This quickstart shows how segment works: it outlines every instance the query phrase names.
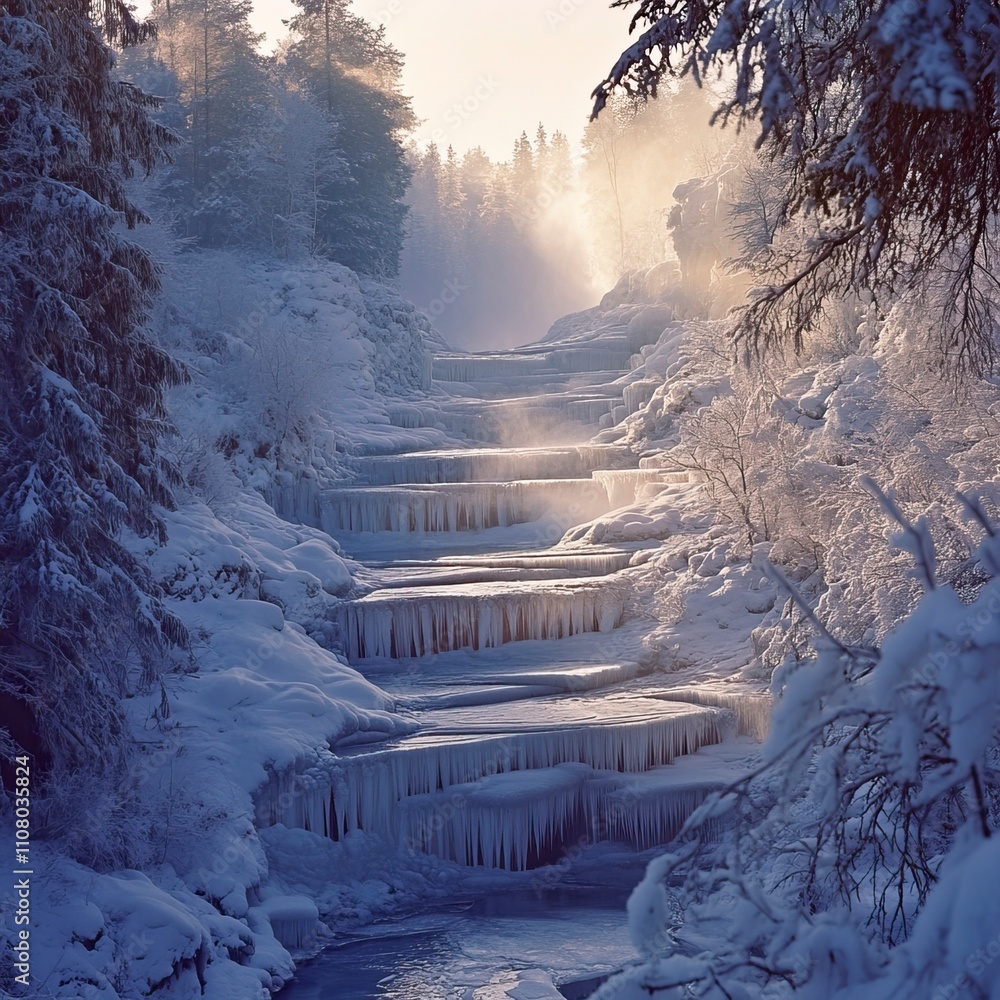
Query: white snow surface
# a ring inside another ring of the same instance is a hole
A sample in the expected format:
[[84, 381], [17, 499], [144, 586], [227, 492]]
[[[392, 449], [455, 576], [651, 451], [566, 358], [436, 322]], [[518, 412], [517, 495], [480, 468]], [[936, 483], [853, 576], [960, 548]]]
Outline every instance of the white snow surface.
[[[146, 872], [99, 874], [54, 857], [51, 883], [65, 885], [61, 900], [93, 899], [85, 929], [58, 919], [33, 960], [45, 983], [67, 982], [83, 997], [255, 997], [288, 980], [296, 956], [324, 942], [344, 924], [363, 923], [469, 883], [465, 865], [522, 870], [600, 825], [600, 836], [643, 850], [674, 836], [708, 793], [744, 768], [752, 749], [724, 737], [762, 734], [765, 708], [740, 705], [749, 685], [728, 680], [748, 662], [751, 635], [775, 603], [774, 589], [752, 564], [734, 555], [696, 479], [658, 458], [678, 411], [708, 404], [724, 386], [707, 372], [692, 372], [687, 330], [666, 306], [612, 305], [560, 320], [542, 347], [491, 359], [440, 354], [435, 372], [454, 381], [432, 385], [428, 325], [392, 292], [332, 264], [281, 268], [220, 254], [197, 254], [202, 280], [159, 317], [160, 335], [192, 371], [192, 383], [172, 394], [178, 461], [191, 483], [165, 518], [169, 542], [159, 550], [134, 539], [192, 636], [192, 651], [150, 696], [134, 699], [129, 711], [140, 740], [139, 793], [152, 819]], [[547, 408], [605, 430], [601, 438], [535, 447], [463, 447], [480, 399], [494, 399], [497, 422], [533, 411], [523, 400], [544, 395]], [[498, 996], [552, 995], [547, 974], [506, 985]], [[157, 931], [146, 960], [128, 942], [147, 921]], [[455, 795], [462, 806], [442, 825], [440, 799]], [[363, 568], [343, 551], [395, 565]], [[570, 510], [568, 526], [539, 499]]]
[[[158, 689], [128, 704], [141, 752], [134, 769], [138, 810], [150, 821], [147, 871], [98, 874], [56, 855], [47, 859], [44, 894], [37, 904], [32, 966], [42, 997], [214, 997], [220, 1000], [266, 996], [291, 976], [294, 967], [285, 945], [300, 950], [325, 932], [314, 903], [267, 888], [268, 862], [254, 825], [253, 793], [274, 774], [307, 768], [324, 758], [328, 744], [359, 732], [378, 739], [412, 728], [392, 712], [392, 701], [338, 657], [331, 611], [353, 586], [352, 565], [325, 532], [280, 518], [260, 495], [296, 488], [289, 467], [332, 483], [343, 477], [338, 447], [346, 442], [367, 451], [456, 443], [442, 431], [395, 428], [387, 413], [391, 395], [420, 395], [429, 384], [429, 324], [395, 294], [336, 265], [313, 262], [286, 268], [229, 254], [198, 252], [181, 262], [189, 281], [168, 272], [168, 296], [155, 320], [156, 332], [190, 371], [193, 380], [170, 396], [177, 460], [191, 485], [178, 491], [178, 509], [163, 513], [168, 539], [162, 548], [133, 539], [193, 640]], [[169, 297], [173, 280], [184, 290]]]

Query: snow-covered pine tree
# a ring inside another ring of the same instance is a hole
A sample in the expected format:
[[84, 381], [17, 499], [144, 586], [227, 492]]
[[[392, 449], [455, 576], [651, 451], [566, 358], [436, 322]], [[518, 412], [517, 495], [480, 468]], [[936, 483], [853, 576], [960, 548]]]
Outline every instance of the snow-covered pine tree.
[[[153, 679], [162, 662], [165, 644], [184, 640], [182, 628], [160, 605], [145, 571], [119, 539], [123, 529], [154, 539], [161, 531], [154, 505], [170, 503], [169, 482], [156, 451], [157, 436], [165, 423], [162, 389], [182, 376], [172, 361], [140, 331], [157, 278], [152, 261], [118, 232], [143, 220], [125, 193], [124, 182], [136, 167], [151, 169], [170, 136], [146, 117], [152, 100], [116, 78], [109, 44], [139, 43], [149, 32], [120, 0], [8, 0], [0, 10], [0, 355], [0, 723], [36, 760], [36, 771], [44, 772], [47, 793], [34, 812], [37, 833], [68, 836], [71, 850], [93, 864], [120, 863], [128, 852], [115, 823], [128, 792], [124, 780], [130, 744], [119, 700]], [[79, 822], [83, 810], [102, 816], [106, 825]]]
[[152, 10], [158, 29], [151, 60], [129, 59], [125, 66], [147, 91], [158, 78], [168, 84], [165, 93], [176, 99], [184, 114], [183, 135], [187, 141], [163, 176], [162, 193], [176, 212], [182, 234], [210, 247], [252, 244], [259, 237], [260, 221], [255, 212], [273, 193], [253, 157], [260, 154], [260, 137], [276, 130], [280, 122], [279, 100], [257, 48], [263, 36], [254, 32], [249, 20], [252, 8], [248, 0], [155, 0]]
[[319, 215], [317, 234], [327, 256], [363, 274], [392, 279], [398, 276], [407, 210], [404, 200], [411, 173], [402, 141], [416, 124], [409, 100], [400, 90], [403, 56], [386, 41], [384, 27], [375, 27], [349, 10], [347, 0], [294, 0], [299, 12], [289, 22], [295, 38], [287, 53], [288, 72], [303, 82], [325, 113], [338, 125], [335, 155], [347, 163], [347, 169], [331, 177], [323, 187], [324, 209]]

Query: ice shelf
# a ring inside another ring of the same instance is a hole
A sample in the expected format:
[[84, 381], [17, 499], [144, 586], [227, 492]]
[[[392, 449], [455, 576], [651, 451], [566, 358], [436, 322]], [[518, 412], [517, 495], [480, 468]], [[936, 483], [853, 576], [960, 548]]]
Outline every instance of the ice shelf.
[[434, 358], [432, 371], [435, 381], [472, 382], [489, 379], [516, 377], [528, 374], [558, 373], [546, 353], [524, 354], [507, 352], [498, 354], [469, 354], [439, 355]]
[[663, 379], [641, 379], [630, 383], [623, 387], [623, 400], [626, 411], [629, 415], [636, 413], [651, 400], [657, 388], [663, 386]]
[[422, 795], [403, 801], [399, 810], [399, 835], [405, 848], [435, 855], [468, 866], [524, 870], [558, 857], [558, 849], [579, 838], [584, 821], [582, 789], [592, 770], [584, 765], [563, 764], [553, 768], [500, 774], [475, 782], [453, 786], [445, 793]]
[[770, 730], [772, 707], [772, 699], [769, 693], [744, 690], [739, 692], [722, 690], [716, 685], [707, 684], [699, 687], [681, 688], [658, 692], [650, 696], [667, 700], [707, 706], [716, 706], [733, 711], [737, 721], [738, 735], [751, 737], [761, 742], [766, 740]]
[[625, 470], [607, 470], [595, 471], [592, 475], [594, 480], [603, 486], [610, 508], [615, 509], [632, 503], [641, 498], [642, 489], [648, 484], [663, 483], [662, 475], [658, 470], [648, 469], [629, 469]]
[[434, 487], [370, 487], [325, 491], [319, 498], [320, 525], [326, 532], [422, 532], [474, 531], [534, 521], [552, 512], [571, 514], [576, 524], [610, 510], [609, 492], [603, 480], [568, 480], [550, 479], [441, 485]]
[[461, 383], [473, 383], [503, 379], [510, 380], [512, 388], [526, 376], [565, 376], [569, 374], [620, 371], [630, 368], [633, 354], [623, 337], [620, 343], [611, 342], [594, 344], [584, 344], [521, 352], [454, 354], [442, 354], [434, 358], [432, 371], [434, 380]]
[[281, 824], [290, 828], [304, 829], [317, 834], [331, 836], [332, 766], [312, 766], [302, 771], [291, 768], [269, 775], [268, 780], [259, 788], [255, 797], [255, 824], [261, 828]]
[[275, 895], [267, 898], [261, 902], [259, 910], [267, 917], [275, 937], [286, 948], [294, 950], [304, 949], [315, 943], [318, 935], [327, 931], [324, 925], [320, 922], [318, 910], [313, 900], [305, 896], [295, 895]]
[[608, 632], [617, 626], [624, 615], [626, 594], [625, 587], [587, 579], [520, 583], [469, 584], [461, 587], [423, 587], [377, 591], [358, 600], [346, 602], [336, 611], [344, 636], [345, 650], [351, 663], [373, 657], [410, 658], [468, 647], [479, 649], [527, 639], [556, 639], [584, 632]]
[[[474, 721], [482, 711], [446, 710], [426, 716], [454, 722], [453, 731], [428, 731], [386, 748], [368, 749], [342, 757], [334, 781], [334, 827], [337, 837], [357, 829], [377, 833], [465, 863], [521, 868], [560, 832], [593, 820], [605, 799], [621, 796], [621, 778], [667, 764], [679, 756], [720, 741], [727, 728], [726, 718], [715, 711], [675, 705], [665, 712], [663, 704], [641, 698], [617, 705], [614, 719], [602, 719], [600, 698], [538, 699], [529, 705], [494, 705], [489, 713], [494, 731]], [[535, 832], [519, 843], [508, 835], [510, 824]], [[584, 785], [599, 776], [599, 784], [585, 794]], [[675, 815], [667, 809], [663, 823]], [[650, 805], [649, 818], [658, 814]], [[642, 821], [648, 828], [655, 819]]]
[[386, 486], [406, 484], [422, 484], [489, 482], [510, 482], [518, 480], [587, 478], [593, 470], [635, 467], [637, 459], [628, 448], [612, 445], [568, 445], [553, 447], [461, 449], [446, 451], [415, 452], [397, 455], [361, 457], [350, 460], [349, 465], [357, 485]]
[[382, 589], [412, 586], [427, 586], [512, 579], [562, 579], [574, 577], [597, 577], [612, 574], [628, 566], [634, 554], [631, 550], [592, 546], [585, 549], [544, 549], [533, 552], [512, 552], [508, 554], [448, 555], [432, 558], [369, 563], [372, 577]]
[[466, 865], [521, 870], [556, 861], [575, 846], [610, 840], [623, 842], [641, 850], [671, 841], [708, 794], [734, 780], [734, 766], [747, 756], [747, 746], [721, 742], [732, 733], [731, 713], [634, 697], [617, 702], [614, 718], [599, 718], [607, 703], [593, 697], [538, 700], [526, 714], [523, 706], [498, 705], [490, 713], [495, 733], [474, 722], [482, 713], [447, 710], [427, 715], [456, 725], [415, 735], [393, 744], [350, 751], [304, 774], [275, 775], [257, 794], [257, 825], [281, 823], [338, 839], [356, 830], [377, 836], [408, 849], [432, 854]]
[[566, 414], [571, 418], [596, 425], [605, 414], [610, 414], [615, 406], [620, 404], [620, 399], [606, 397], [595, 397], [580, 399], [570, 399], [565, 405]]

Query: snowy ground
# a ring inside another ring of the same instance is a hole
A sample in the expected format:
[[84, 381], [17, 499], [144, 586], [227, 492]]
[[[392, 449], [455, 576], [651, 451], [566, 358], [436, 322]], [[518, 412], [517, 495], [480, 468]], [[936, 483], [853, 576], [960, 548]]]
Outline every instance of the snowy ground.
[[[394, 915], [471, 898], [459, 926], [397, 939], [389, 996], [547, 997], [556, 983], [614, 969], [630, 956], [621, 909], [639, 854], [673, 836], [707, 793], [746, 767], [754, 752], [735, 733], [762, 735], [768, 704], [731, 680], [746, 662], [749, 637], [775, 602], [764, 576], [726, 549], [695, 484], [637, 454], [628, 441], [585, 444], [639, 410], [667, 368], [679, 326], [653, 351], [668, 318], [663, 307], [619, 306], [569, 317], [538, 347], [489, 358], [440, 355], [430, 382], [429, 348], [441, 349], [405, 302], [333, 265], [289, 273], [242, 261], [243, 311], [231, 303], [221, 327], [204, 301], [162, 317], [164, 337], [194, 374], [173, 400], [178, 459], [193, 484], [166, 518], [169, 544], [149, 553], [152, 569], [194, 638], [190, 658], [130, 710], [143, 747], [135, 792], [151, 827], [145, 872], [102, 875], [54, 856], [39, 922], [50, 930], [33, 961], [42, 981], [38, 996], [262, 996], [288, 979], [297, 958]], [[360, 977], [370, 943], [327, 951], [289, 996], [323, 995], [323, 975]], [[519, 902], [503, 913], [485, 912], [483, 900], [519, 887]], [[522, 433], [544, 411], [556, 448]], [[615, 887], [564, 894], [611, 871]], [[527, 893], [540, 887], [556, 900], [532, 909]], [[663, 598], [683, 592], [682, 608]], [[83, 894], [85, 908], [64, 907]]]

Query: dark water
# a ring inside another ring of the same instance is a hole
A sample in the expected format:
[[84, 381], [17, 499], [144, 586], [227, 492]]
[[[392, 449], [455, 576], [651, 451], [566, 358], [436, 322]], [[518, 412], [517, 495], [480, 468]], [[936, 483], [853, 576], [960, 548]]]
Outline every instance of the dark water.
[[[594, 989], [606, 974], [635, 956], [626, 931], [625, 901], [638, 876], [624, 875], [612, 885], [562, 887], [545, 891], [509, 890], [488, 895], [461, 909], [424, 915], [372, 930], [380, 935], [329, 947], [314, 960], [302, 965], [296, 978], [281, 994], [282, 1000], [469, 1000], [475, 991], [493, 982], [497, 992], [483, 995], [504, 997], [503, 986], [514, 985], [519, 970], [544, 970], [556, 984], [592, 981]], [[581, 983], [579, 987], [568, 986], [565, 991], [576, 999], [591, 991]]]

